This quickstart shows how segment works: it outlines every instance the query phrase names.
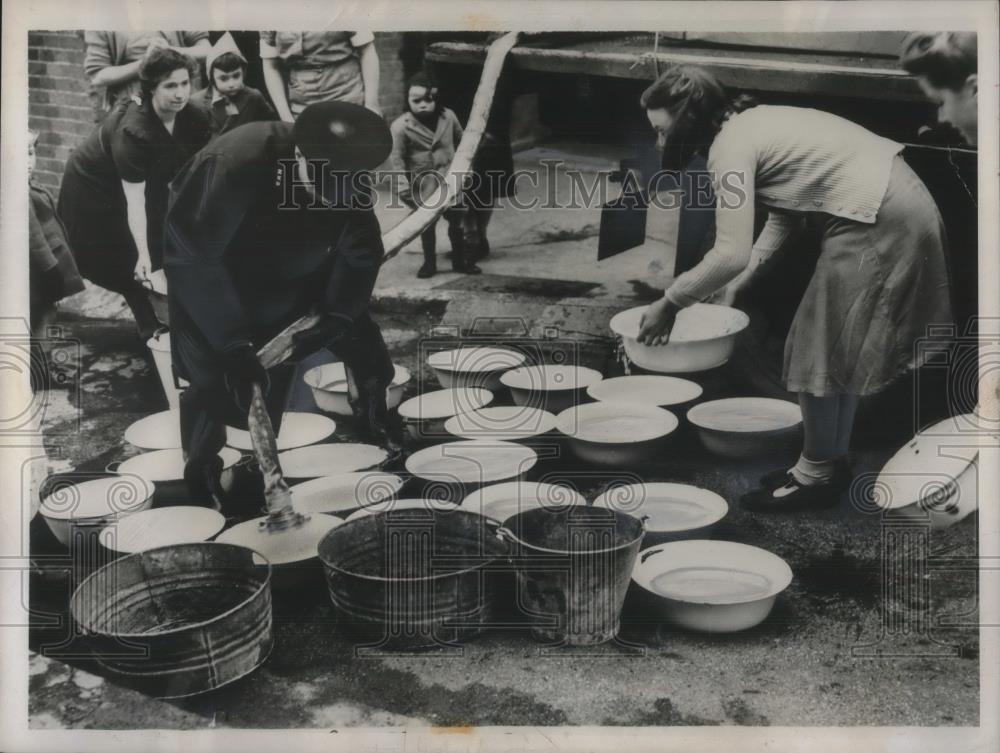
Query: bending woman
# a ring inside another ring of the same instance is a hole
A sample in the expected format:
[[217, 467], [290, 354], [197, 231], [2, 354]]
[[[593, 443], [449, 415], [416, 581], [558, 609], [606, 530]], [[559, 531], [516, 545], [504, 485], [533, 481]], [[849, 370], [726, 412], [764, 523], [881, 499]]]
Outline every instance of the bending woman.
[[[921, 361], [914, 347], [930, 326], [952, 322], [941, 215], [926, 188], [900, 156], [901, 146], [838, 116], [807, 108], [753, 105], [747, 98], [732, 99], [710, 73], [695, 67], [672, 66], [642, 94], [641, 102], [663, 148], [665, 169], [681, 169], [697, 152], [706, 155], [717, 195], [715, 244], [698, 265], [678, 277], [644, 316], [638, 339], [649, 344], [667, 343], [677, 312], [730, 286], [730, 292], [743, 287], [803, 222], [819, 229], [821, 250], [813, 276], [798, 307], [786, 341], [782, 379], [787, 390], [798, 394], [804, 421], [804, 447], [796, 466], [766, 474], [760, 488], [742, 497], [744, 507], [760, 511], [793, 510], [833, 505], [852, 480], [847, 455], [858, 398], [880, 391]], [[754, 202], [767, 206], [769, 220], [754, 243]]]
[[81, 274], [95, 284], [122, 295], [133, 312], [142, 340], [149, 339], [162, 324], [157, 320], [144, 287], [150, 273], [162, 265], [163, 223], [167, 205], [167, 185], [180, 168], [210, 137], [208, 115], [189, 103], [195, 61], [186, 55], [166, 47], [151, 47], [140, 65], [141, 98], [122, 101], [69, 157], [61, 186], [58, 208]]

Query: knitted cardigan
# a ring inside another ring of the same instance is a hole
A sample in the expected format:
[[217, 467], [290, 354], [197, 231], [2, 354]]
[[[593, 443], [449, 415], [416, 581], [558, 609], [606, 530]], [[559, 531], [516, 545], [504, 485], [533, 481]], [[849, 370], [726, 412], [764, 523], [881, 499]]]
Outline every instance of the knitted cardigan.
[[[798, 225], [804, 213], [819, 212], [867, 224], [875, 223], [887, 187], [894, 157], [902, 150], [903, 145], [877, 135], [841, 117], [813, 109], [783, 106], [758, 106], [728, 118], [709, 149], [708, 166], [717, 195], [715, 244], [698, 265], [676, 278], [664, 295], [673, 303], [683, 308], [714, 294], [750, 265], [752, 255], [758, 264], [777, 249]], [[755, 200], [769, 208], [768, 220], [755, 244], [753, 238]]]

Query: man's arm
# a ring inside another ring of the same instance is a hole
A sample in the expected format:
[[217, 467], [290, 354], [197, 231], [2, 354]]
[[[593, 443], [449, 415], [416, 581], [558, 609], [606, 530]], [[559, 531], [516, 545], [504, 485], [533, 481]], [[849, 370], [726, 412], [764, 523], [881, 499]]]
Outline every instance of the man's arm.
[[278, 117], [284, 122], [294, 122], [294, 117], [291, 111], [288, 98], [282, 60], [278, 55], [278, 51], [276, 47], [276, 33], [272, 31], [265, 31], [260, 33], [260, 41], [259, 46], [264, 82], [269, 96], [275, 107]]
[[367, 312], [369, 304], [384, 253], [379, 223], [373, 210], [350, 210], [350, 217], [334, 247], [334, 260], [322, 302], [324, 311], [353, 320]]
[[367, 108], [380, 115], [382, 115], [379, 102], [380, 70], [380, 64], [374, 41], [363, 44], [359, 50], [359, 58], [364, 91], [364, 104]]
[[205, 60], [211, 50], [212, 46], [208, 38], [207, 32], [195, 32], [182, 34], [182, 39], [189, 44], [186, 46], [173, 48], [182, 53], [188, 55], [198, 60]]
[[[133, 61], [125, 64], [115, 65], [112, 59], [111, 40], [110, 35], [114, 33], [109, 31], [86, 31], [85, 36], [86, 49], [84, 63], [84, 70], [91, 83], [94, 87], [109, 87], [130, 81], [137, 78], [140, 61]], [[166, 45], [165, 40], [160, 39], [161, 44]]]

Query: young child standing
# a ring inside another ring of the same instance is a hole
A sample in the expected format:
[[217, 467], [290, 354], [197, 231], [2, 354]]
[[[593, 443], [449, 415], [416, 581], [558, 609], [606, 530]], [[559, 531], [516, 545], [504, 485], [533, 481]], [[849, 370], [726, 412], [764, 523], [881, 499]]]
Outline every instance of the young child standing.
[[[392, 123], [393, 148], [391, 156], [393, 169], [405, 177], [399, 194], [404, 203], [413, 208], [432, 197], [452, 161], [463, 132], [456, 115], [449, 109], [439, 105], [437, 86], [426, 73], [417, 73], [407, 81], [407, 110]], [[452, 271], [478, 275], [482, 270], [467, 258], [462, 225], [465, 207], [455, 206], [444, 211], [452, 251]], [[436, 274], [436, 227], [432, 225], [420, 236], [425, 260], [417, 273], [418, 278], [428, 278]]]
[[278, 116], [261, 92], [245, 84], [245, 77], [248, 64], [231, 34], [227, 32], [215, 42], [206, 60], [206, 67], [209, 83], [208, 87], [193, 94], [191, 100], [210, 114], [213, 136], [217, 136], [243, 124], [257, 121], [276, 120]]
[[56, 303], [64, 298], [84, 290], [84, 285], [68, 243], [65, 228], [56, 211], [56, 201], [48, 190], [31, 179], [36, 163], [35, 149], [39, 135], [36, 131], [29, 131], [29, 290], [30, 326], [33, 338], [32, 347], [36, 346], [38, 338], [43, 338], [47, 326], [55, 319]]

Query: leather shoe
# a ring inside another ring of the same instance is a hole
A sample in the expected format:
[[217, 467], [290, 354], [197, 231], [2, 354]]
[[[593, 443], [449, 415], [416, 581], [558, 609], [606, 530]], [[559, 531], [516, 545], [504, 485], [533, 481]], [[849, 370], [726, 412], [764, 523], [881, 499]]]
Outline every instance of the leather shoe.
[[773, 488], [762, 488], [741, 496], [741, 505], [744, 509], [756, 512], [792, 512], [802, 510], [830, 508], [838, 503], [841, 492], [847, 488], [843, 478], [835, 477], [829, 481], [818, 485], [804, 486], [789, 473], [785, 483]]
[[[763, 475], [759, 478], [759, 482], [762, 487], [770, 489], [783, 485], [790, 473], [790, 469], [783, 468], [771, 471]], [[836, 460], [835, 477], [845, 477], [849, 479], [853, 478], [853, 472], [849, 461], [846, 457]]]
[[482, 269], [473, 262], [466, 260], [461, 262], [453, 262], [452, 267], [452, 271], [465, 274], [476, 275], [482, 273]]

